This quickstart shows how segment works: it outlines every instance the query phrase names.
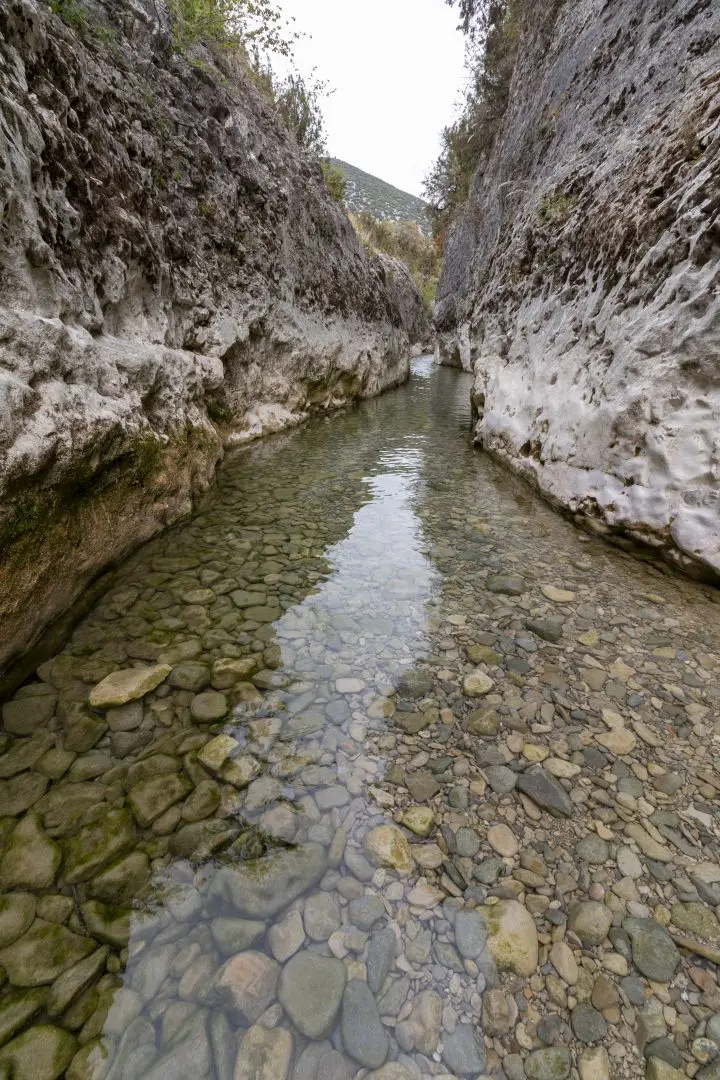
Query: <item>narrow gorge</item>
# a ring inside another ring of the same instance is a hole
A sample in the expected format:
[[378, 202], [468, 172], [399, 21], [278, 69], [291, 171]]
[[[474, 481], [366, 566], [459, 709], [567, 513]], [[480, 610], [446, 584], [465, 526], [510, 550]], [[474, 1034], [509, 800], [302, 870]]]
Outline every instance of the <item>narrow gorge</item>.
[[[504, 105], [448, 225], [432, 330], [427, 304], [439, 258], [419, 199], [337, 158], [354, 180], [346, 212], [327, 170], [290, 132], [248, 51], [179, 39], [179, 19], [248, 8], [245, 0], [0, 0], [0, 1080], [720, 1080], [720, 168], [720, 8], [711, 0], [461, 1], [450, 17], [488, 11], [509, 42]], [[421, 245], [422, 275], [379, 244], [383, 230]], [[382, 192], [383, 215], [363, 219], [371, 189]]]

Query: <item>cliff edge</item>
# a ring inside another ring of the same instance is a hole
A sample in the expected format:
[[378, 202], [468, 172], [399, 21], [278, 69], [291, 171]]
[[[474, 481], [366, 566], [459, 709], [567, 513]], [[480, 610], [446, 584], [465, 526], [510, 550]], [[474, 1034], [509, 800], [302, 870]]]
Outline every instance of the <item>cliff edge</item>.
[[597, 530], [647, 544], [692, 574], [720, 577], [720, 225], [720, 7], [708, 0], [579, 0], [559, 4], [553, 27], [538, 30], [539, 15], [530, 11], [524, 25], [505, 118], [491, 153], [474, 178], [470, 198], [449, 237], [436, 314], [441, 362], [461, 365], [475, 373], [476, 440], [538, 486], [548, 498]]
[[367, 259], [343, 211], [325, 191], [320, 166], [300, 152], [248, 76], [220, 71], [204, 48], [191, 57], [173, 51], [169, 14], [160, 0], [108, 0], [81, 4], [12, 0], [0, 9], [0, 651], [0, 670], [29, 647], [100, 571], [190, 509], [194, 495], [208, 485], [224, 445], [297, 423], [311, 413], [372, 395], [407, 378], [409, 349], [403, 311], [414, 302], [378, 259]]

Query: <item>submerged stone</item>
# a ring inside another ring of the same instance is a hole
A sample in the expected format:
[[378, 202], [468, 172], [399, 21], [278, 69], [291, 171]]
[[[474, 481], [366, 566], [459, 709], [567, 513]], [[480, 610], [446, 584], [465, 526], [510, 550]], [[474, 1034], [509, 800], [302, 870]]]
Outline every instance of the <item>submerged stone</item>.
[[277, 849], [258, 859], [235, 866], [223, 866], [215, 875], [208, 888], [207, 903], [212, 913], [223, 916], [233, 913], [262, 921], [276, 915], [320, 880], [326, 870], [326, 852], [321, 844], [309, 842], [290, 849]]
[[278, 990], [278, 998], [294, 1025], [301, 1034], [312, 1039], [323, 1039], [331, 1032], [341, 1005], [346, 982], [346, 966], [339, 960], [305, 950], [294, 955], [283, 968]]
[[108, 811], [100, 820], [84, 827], [76, 834], [67, 838], [64, 842], [64, 861], [62, 875], [63, 880], [71, 885], [77, 884], [94, 876], [135, 844], [136, 836], [130, 811], [126, 809]]
[[92, 707], [103, 709], [123, 705], [128, 702], [144, 697], [162, 683], [168, 676], [173, 668], [167, 664], [157, 664], [150, 667], [140, 668], [129, 668], [114, 672], [97, 684], [90, 693], [89, 702]]

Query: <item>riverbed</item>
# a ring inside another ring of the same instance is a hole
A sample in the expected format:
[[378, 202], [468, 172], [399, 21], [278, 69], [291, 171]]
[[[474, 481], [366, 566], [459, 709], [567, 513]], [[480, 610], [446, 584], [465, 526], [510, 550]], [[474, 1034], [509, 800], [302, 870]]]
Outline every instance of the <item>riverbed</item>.
[[410, 384], [371, 402], [233, 452], [195, 516], [136, 552], [71, 638], [4, 706], [0, 762], [0, 966], [0, 1075], [24, 1079], [212, 1080], [417, 1080], [431, 1076], [564, 1079], [577, 1067], [583, 1080], [645, 1076], [644, 1053], [678, 1069], [720, 1061], [718, 775], [720, 616], [717, 591], [643, 562], [576, 529], [471, 444], [470, 377], [422, 358], [414, 362]]

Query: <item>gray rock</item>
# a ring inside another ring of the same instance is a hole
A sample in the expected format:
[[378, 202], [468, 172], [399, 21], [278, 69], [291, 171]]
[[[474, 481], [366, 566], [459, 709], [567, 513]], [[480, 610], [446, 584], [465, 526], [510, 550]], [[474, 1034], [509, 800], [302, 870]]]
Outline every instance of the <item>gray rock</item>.
[[576, 847], [576, 855], [582, 861], [587, 862], [593, 865], [600, 865], [607, 861], [609, 857], [609, 846], [607, 842], [594, 833], [590, 833], [579, 841]]
[[221, 955], [228, 956], [250, 949], [265, 934], [265, 924], [257, 921], [223, 917], [210, 920], [210, 927], [213, 939]]
[[359, 980], [352, 980], [347, 984], [343, 997], [342, 1020], [342, 1037], [345, 1050], [356, 1061], [365, 1067], [377, 1069], [384, 1063], [387, 1057], [389, 1046], [388, 1036], [380, 1020], [376, 1003], [367, 984]]
[[492, 885], [497, 879], [502, 868], [502, 858], [492, 856], [485, 859], [473, 868], [473, 877], [485, 885]]
[[467, 827], [460, 827], [455, 835], [455, 841], [457, 854], [462, 857], [474, 858], [480, 849], [481, 843], [480, 838], [474, 830]]
[[540, 766], [536, 766], [519, 775], [517, 779], [517, 785], [519, 789], [536, 803], [539, 807], [548, 811], [553, 817], [572, 817], [574, 813], [573, 805], [566, 791], [557, 780], [546, 773]]
[[680, 961], [680, 955], [672, 939], [665, 929], [652, 919], [629, 917], [623, 921], [623, 929], [629, 934], [632, 944], [632, 960], [640, 972], [648, 978], [658, 982], [666, 983], [671, 980]]
[[602, 1015], [590, 1005], [586, 1003], [579, 1003], [573, 1010], [571, 1014], [571, 1026], [575, 1035], [580, 1041], [588, 1044], [602, 1041], [607, 1031], [607, 1025]]
[[397, 941], [394, 931], [389, 929], [376, 931], [370, 938], [366, 963], [368, 984], [372, 992], [376, 994], [380, 991], [393, 963]]
[[454, 927], [457, 948], [464, 959], [475, 959], [481, 954], [485, 947], [487, 939], [487, 928], [481, 915], [475, 910], [462, 910], [457, 913]]
[[319, 881], [326, 869], [326, 850], [318, 843], [305, 843], [291, 849], [274, 850], [255, 862], [221, 868], [212, 879], [207, 892], [207, 905], [212, 914], [225, 915], [234, 913], [253, 919], [267, 919], [273, 917]]
[[282, 970], [278, 991], [279, 1000], [295, 1027], [308, 1038], [317, 1039], [325, 1038], [332, 1030], [342, 1002], [346, 981], [346, 969], [342, 961], [305, 950], [291, 958]]
[[475, 1076], [485, 1070], [485, 1055], [484, 1048], [476, 1038], [474, 1030], [469, 1024], [459, 1023], [453, 1032], [444, 1035], [443, 1042], [442, 1058], [450, 1071], [461, 1077]]
[[612, 911], [605, 905], [596, 901], [583, 901], [575, 904], [571, 907], [568, 916], [568, 926], [582, 941], [592, 945], [598, 945], [607, 938], [612, 922]]
[[405, 780], [405, 785], [410, 793], [414, 801], [419, 803], [428, 801], [434, 797], [441, 789], [441, 785], [429, 770], [420, 770], [406, 773]]
[[350, 922], [361, 930], [368, 931], [381, 919], [386, 917], [385, 905], [380, 897], [367, 895], [351, 900], [348, 906], [348, 915]]
[[515, 789], [519, 775], [503, 765], [489, 765], [485, 767], [484, 772], [489, 785], [496, 794], [506, 794]]
[[327, 892], [318, 892], [308, 897], [305, 903], [303, 918], [304, 926], [308, 937], [314, 941], [326, 941], [341, 925], [341, 919], [339, 903], [334, 894]]

